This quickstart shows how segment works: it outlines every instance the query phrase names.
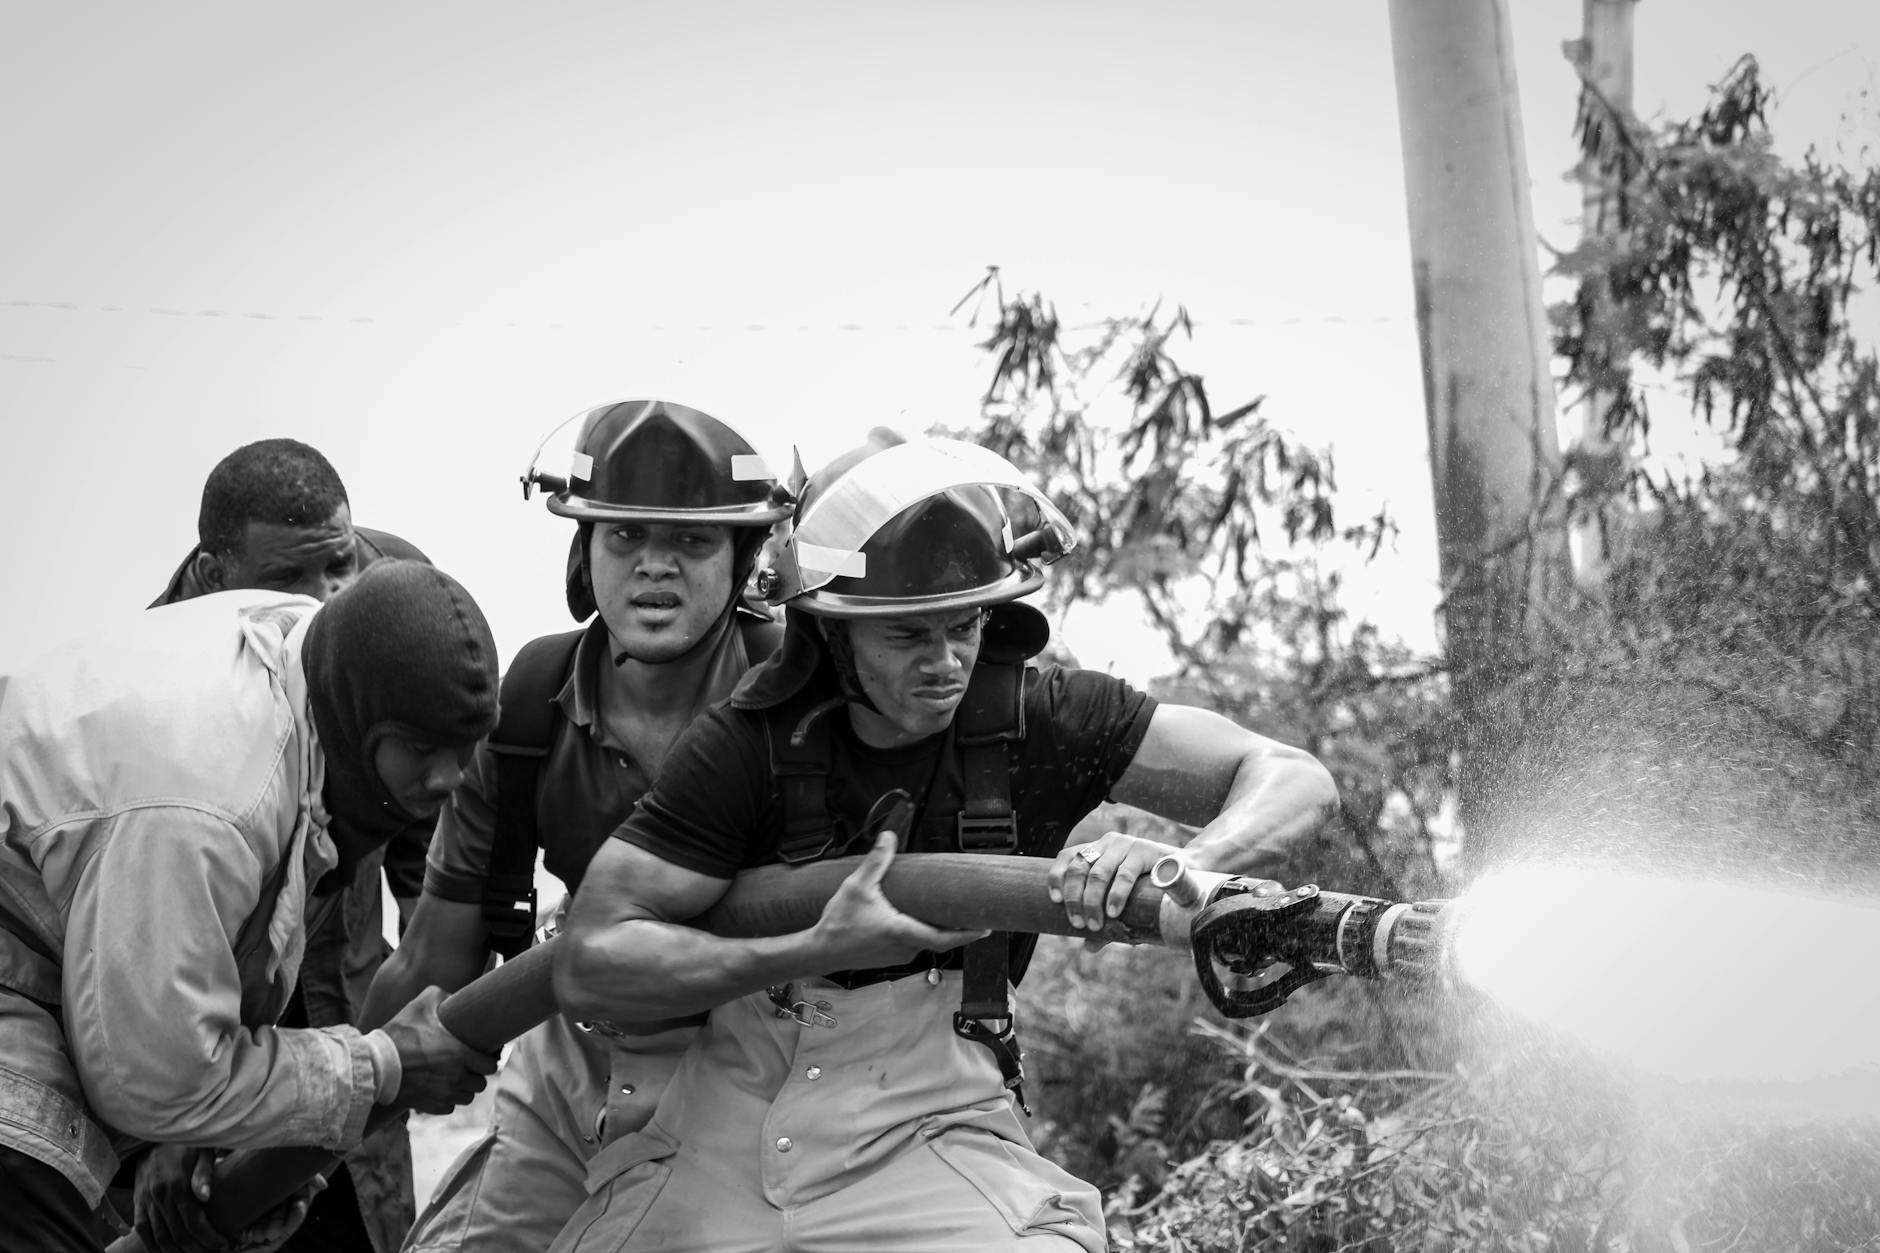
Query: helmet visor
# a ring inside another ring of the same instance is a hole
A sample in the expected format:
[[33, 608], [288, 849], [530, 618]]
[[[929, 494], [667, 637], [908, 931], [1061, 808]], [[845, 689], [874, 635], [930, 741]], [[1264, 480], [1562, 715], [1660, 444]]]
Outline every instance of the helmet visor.
[[[922, 502], [957, 489], [977, 487], [1018, 492], [1035, 504], [1041, 524], [1050, 531], [1059, 551], [1068, 551], [1076, 544], [1073, 530], [1060, 510], [1004, 458], [976, 445], [949, 439], [929, 439], [888, 448], [858, 464], [815, 495], [798, 518], [789, 536], [785, 594], [792, 598], [828, 587], [835, 579], [868, 581], [868, 542], [899, 517]], [[1030, 565], [1019, 562], [1008, 579], [980, 587], [964, 598], [942, 597], [948, 603], [994, 603], [1026, 595], [1042, 582]], [[828, 612], [868, 612], [859, 604], [837, 606], [851, 597], [818, 597]], [[1010, 520], [1002, 514], [1002, 554], [1010, 554], [1014, 543]], [[896, 601], [869, 599], [876, 613], [893, 608]], [[901, 602], [901, 613], [913, 607]]]

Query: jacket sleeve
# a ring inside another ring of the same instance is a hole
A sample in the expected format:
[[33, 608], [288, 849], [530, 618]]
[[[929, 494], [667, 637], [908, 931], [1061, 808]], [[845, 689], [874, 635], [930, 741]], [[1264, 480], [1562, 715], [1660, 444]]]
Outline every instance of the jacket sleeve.
[[63, 978], [66, 1028], [78, 1074], [92, 1108], [116, 1129], [146, 1140], [237, 1148], [298, 1144], [341, 1149], [358, 1141], [378, 1087], [372, 1048], [350, 1027], [292, 1030], [242, 1022], [243, 988], [234, 941], [261, 896], [262, 867], [234, 825], [216, 813], [175, 804], [130, 808], [105, 820], [108, 829], [72, 882], [47, 886], [68, 903]]

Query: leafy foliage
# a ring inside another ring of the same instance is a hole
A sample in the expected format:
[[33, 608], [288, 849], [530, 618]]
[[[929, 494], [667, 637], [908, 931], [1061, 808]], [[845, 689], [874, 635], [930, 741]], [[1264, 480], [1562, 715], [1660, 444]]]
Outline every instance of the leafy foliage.
[[[1752, 57], [1733, 65], [1697, 118], [1651, 130], [1611, 108], [1589, 85], [1581, 108], [1582, 145], [1612, 186], [1610, 231], [1561, 256], [1560, 272], [1575, 283], [1574, 297], [1555, 309], [1556, 347], [1568, 364], [1569, 386], [1604, 399], [1606, 432], [1626, 457], [1594, 474], [1583, 463], [1571, 484], [1577, 507], [1606, 517], [1610, 563], [1601, 593], [1559, 611], [1575, 638], [1569, 667], [1581, 676], [1578, 696], [1607, 676], [1650, 676], [1654, 692], [1676, 691], [1685, 716], [1744, 723], [1734, 742], [1758, 741], [1788, 766], [1793, 793], [1825, 798], [1813, 823], [1794, 812], [1775, 831], [1851, 870], [1828, 810], [1844, 835], [1880, 820], [1870, 781], [1880, 736], [1880, 690], [1874, 664], [1880, 632], [1880, 376], [1874, 345], [1859, 334], [1880, 276], [1880, 170], [1848, 171], [1810, 152], [1795, 166], [1777, 157], [1766, 123], [1769, 100]], [[1653, 418], [1646, 396], [1663, 379], [1686, 398], [1693, 417], [1726, 435], [1734, 456], [1694, 473], [1646, 461]]]
[[1735, 64], [1698, 117], [1653, 133], [1613, 108], [1589, 86], [1582, 101], [1581, 134], [1587, 155], [1612, 186], [1610, 235], [1593, 235], [1560, 259], [1559, 272], [1575, 281], [1574, 297], [1554, 310], [1557, 348], [1567, 363], [1569, 386], [1605, 397], [1605, 433], [1621, 444], [1641, 445], [1652, 429], [1647, 383], [1669, 373], [1706, 421], [1721, 425], [1739, 459], [1725, 482], [1706, 475], [1693, 482], [1631, 462], [1629, 473], [1594, 473], [1584, 487], [1595, 496], [1623, 489], [1635, 505], [1672, 510], [1731, 500], [1752, 520], [1819, 552], [1815, 573], [1833, 593], [1871, 616], [1880, 606], [1880, 380], [1873, 347], [1855, 334], [1862, 287], [1880, 277], [1880, 169], [1856, 173], [1830, 165], [1812, 151], [1794, 168], [1775, 155], [1765, 119], [1769, 100], [1753, 57]]
[[[1333, 538], [1333, 467], [1329, 454], [1300, 445], [1264, 418], [1262, 396], [1223, 409], [1213, 401], [1202, 376], [1178, 362], [1171, 344], [1192, 335], [1192, 322], [1185, 308], [1108, 319], [1078, 332], [1062, 324], [1052, 303], [1035, 293], [1007, 299], [996, 267], [955, 306], [994, 298], [996, 319], [983, 346], [996, 360], [978, 424], [966, 434], [1025, 468], [1082, 530], [1079, 549], [1063, 562], [1053, 593], [1062, 599], [1101, 598], [1119, 589], [1134, 592], [1176, 649], [1198, 663], [1230, 655], [1246, 637], [1261, 607], [1247, 590], [1258, 576], [1251, 560], [1263, 536], [1277, 529], [1289, 541]], [[1101, 414], [1110, 388], [1119, 389], [1123, 417], [1112, 424]], [[1380, 543], [1389, 523], [1381, 517], [1351, 532]]]
[[1578, 1242], [1597, 1224], [1604, 1182], [1614, 1169], [1610, 1144], [1571, 1112], [1586, 1106], [1528, 1106], [1519, 1112], [1497, 1108], [1506, 1076], [1406, 1071], [1393, 1075], [1347, 1073], [1307, 1066], [1285, 1056], [1257, 1031], [1218, 1037], [1241, 1067], [1240, 1092], [1258, 1098], [1249, 1136], [1217, 1143], [1176, 1170], [1153, 1202], [1118, 1215], [1122, 1249], [1383, 1250], [1417, 1247], [1462, 1250], [1547, 1250]]
[[[1080, 527], [1079, 548], [1055, 567], [1050, 593], [1059, 603], [1133, 595], [1161, 632], [1180, 668], [1159, 694], [1217, 710], [1276, 739], [1305, 746], [1327, 763], [1340, 781], [1346, 820], [1299, 853], [1298, 862], [1349, 887], [1402, 897], [1440, 890], [1436, 860], [1455, 732], [1441, 696], [1440, 667], [1349, 618], [1338, 603], [1341, 575], [1327, 555], [1333, 545], [1373, 558], [1396, 528], [1384, 513], [1342, 528], [1334, 518], [1331, 454], [1303, 446], [1268, 419], [1262, 397], [1224, 407], [1213, 400], [1202, 376], [1177, 360], [1174, 346], [1193, 332], [1187, 310], [1109, 318], [1073, 337], [1042, 295], [1007, 296], [995, 268], [955, 306], [994, 302], [996, 320], [983, 346], [995, 362], [977, 426], [959, 433], [1000, 452], [1029, 473]], [[1110, 385], [1122, 388], [1115, 404], [1102, 403]]]
[[[1488, 731], [1505, 749], [1483, 818], [1510, 856], [1539, 849], [1880, 887], [1871, 848], [1880, 825], [1880, 372], [1857, 315], [1880, 266], [1880, 175], [1779, 160], [1766, 132], [1767, 96], [1746, 58], [1696, 119], [1648, 131], [1589, 92], [1582, 110], [1584, 142], [1615, 180], [1616, 235], [1562, 255], [1575, 295], [1554, 312], [1571, 388], [1601, 393], [1616, 454], [1579, 454], [1556, 491], [1609, 523], [1604, 585], [1536, 608], [1541, 626], [1494, 659], [1506, 698]], [[1821, 1250], [1877, 1247], [1880, 1133], [1864, 1125], [1652, 1110], [1603, 1066], [1467, 1006], [1472, 1035], [1430, 1005], [1358, 981], [1316, 985], [1252, 1029], [1213, 1017], [1175, 954], [1044, 945], [1020, 1000], [1045, 1149], [1106, 1189], [1118, 1249]], [[1334, 544], [1374, 553], [1391, 528], [1386, 517], [1340, 529], [1329, 453], [1299, 448], [1271, 424], [1265, 398], [1221, 407], [1175, 355], [1191, 326], [1184, 310], [1108, 320], [1074, 338], [1043, 296], [1006, 298], [995, 272], [968, 296], [999, 307], [986, 346], [996, 363], [975, 437], [1026, 467], [1085, 530], [1084, 551], [1058, 567], [1052, 593], [1062, 601], [1135, 596], [1168, 639], [1177, 670], [1155, 688], [1316, 752], [1339, 777], [1344, 813], [1297, 861], [1324, 883], [1404, 900], [1443, 894], [1462, 733], [1445, 664], [1410, 654], [1343, 612]], [[1652, 465], [1649, 439], [1669, 419], [1706, 423], [1727, 435], [1733, 458], [1692, 473]], [[1683, 393], [1689, 414], [1653, 412], [1647, 398], [1666, 385]], [[1183, 838], [1141, 816], [1107, 814], [1101, 821]]]

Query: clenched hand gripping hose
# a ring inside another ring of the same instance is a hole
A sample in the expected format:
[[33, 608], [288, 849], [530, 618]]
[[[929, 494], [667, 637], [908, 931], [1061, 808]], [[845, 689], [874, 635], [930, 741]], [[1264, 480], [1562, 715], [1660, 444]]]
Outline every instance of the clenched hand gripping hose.
[[[1192, 870], [1170, 855], [1136, 886], [1123, 912], [1100, 933], [1106, 940], [1190, 949], [1204, 990], [1225, 1016], [1244, 1017], [1271, 1011], [1303, 984], [1338, 972], [1370, 978], [1432, 979], [1442, 974], [1447, 902], [1397, 903], [1303, 887], [1267, 896], [1264, 882]], [[894, 860], [881, 887], [894, 906], [935, 926], [1090, 937], [1070, 927], [1062, 905], [1049, 900], [1046, 875], [1051, 859], [963, 854], [908, 854]], [[702, 925], [728, 938], [780, 935], [810, 928], [860, 859], [843, 857], [796, 867], [768, 866], [741, 873]], [[441, 1023], [466, 1044], [492, 1053], [555, 1013], [550, 974], [553, 939], [500, 966], [447, 997], [438, 1008]], [[213, 1225], [232, 1237], [340, 1159], [338, 1154], [317, 1147], [238, 1151], [222, 1164], [207, 1208]], [[136, 1233], [114, 1242], [110, 1253], [147, 1253]], [[399, 1106], [375, 1109], [368, 1131], [398, 1114]]]

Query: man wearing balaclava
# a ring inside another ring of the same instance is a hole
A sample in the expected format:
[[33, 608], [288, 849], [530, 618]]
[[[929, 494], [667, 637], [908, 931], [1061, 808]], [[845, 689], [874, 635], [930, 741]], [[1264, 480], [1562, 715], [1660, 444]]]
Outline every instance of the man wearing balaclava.
[[[475, 1095], [496, 1060], [460, 1044], [437, 1023], [435, 988], [380, 1029], [274, 1027], [300, 968], [310, 887], [413, 823], [429, 822], [497, 713], [496, 651], [484, 616], [458, 583], [426, 564], [380, 562], [323, 607], [305, 597], [251, 589], [224, 593], [129, 617], [0, 679], [0, 1209], [26, 1248], [95, 1253], [112, 1234], [105, 1194], [124, 1155], [145, 1141], [241, 1149], [300, 1144], [340, 1150], [358, 1141], [371, 1107], [389, 1102], [442, 1113]], [[147, 1232], [156, 1247], [187, 1245], [191, 1231]]]

